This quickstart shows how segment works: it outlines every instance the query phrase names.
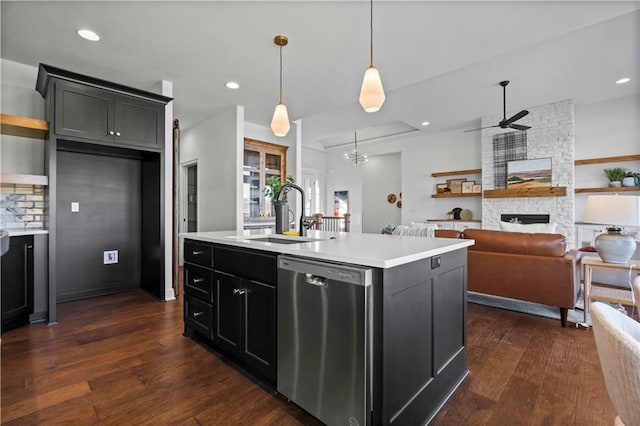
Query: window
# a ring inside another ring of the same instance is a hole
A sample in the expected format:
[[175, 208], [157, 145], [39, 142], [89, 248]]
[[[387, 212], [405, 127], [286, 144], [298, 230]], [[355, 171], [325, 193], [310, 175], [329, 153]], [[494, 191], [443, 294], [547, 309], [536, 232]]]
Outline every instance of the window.
[[259, 219], [265, 217], [271, 218], [273, 214], [270, 200], [265, 197], [264, 190], [267, 178], [271, 176], [277, 176], [284, 180], [286, 172], [286, 152], [289, 147], [245, 138], [244, 145], [243, 180], [243, 216], [245, 220], [250, 219]]

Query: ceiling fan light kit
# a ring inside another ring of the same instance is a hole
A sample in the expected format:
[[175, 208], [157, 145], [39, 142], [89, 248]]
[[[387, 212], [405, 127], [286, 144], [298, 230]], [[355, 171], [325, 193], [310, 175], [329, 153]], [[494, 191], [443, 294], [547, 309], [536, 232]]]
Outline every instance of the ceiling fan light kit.
[[503, 89], [503, 118], [497, 125], [481, 127], [476, 129], [466, 130], [463, 132], [468, 132], [480, 130], [490, 128], [514, 129], [516, 130], [525, 131], [531, 128], [530, 126], [515, 124], [515, 121], [517, 121], [529, 114], [529, 110], [522, 110], [514, 115], [507, 119], [506, 116], [506, 87], [510, 82], [506, 80], [499, 83], [499, 84]]
[[282, 55], [282, 47], [288, 45], [288, 38], [283, 35], [275, 35], [274, 42], [280, 49], [280, 79], [279, 98], [279, 102], [276, 106], [271, 123], [271, 129], [275, 136], [282, 137], [286, 136], [290, 128], [290, 125], [286, 106], [283, 102]]
[[359, 103], [365, 111], [371, 113], [379, 111], [385, 101], [385, 95], [379, 72], [373, 65], [373, 0], [370, 0], [370, 65], [365, 72], [359, 98]]

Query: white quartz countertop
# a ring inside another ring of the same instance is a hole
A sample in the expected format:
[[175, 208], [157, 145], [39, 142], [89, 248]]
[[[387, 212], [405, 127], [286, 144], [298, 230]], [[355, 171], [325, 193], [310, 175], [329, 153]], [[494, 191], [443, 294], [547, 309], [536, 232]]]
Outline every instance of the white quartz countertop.
[[304, 237], [293, 237], [274, 234], [250, 232], [246, 230], [234, 231], [202, 232], [180, 233], [181, 238], [224, 244], [239, 247], [307, 257], [323, 260], [382, 268], [389, 268], [467, 247], [474, 244], [473, 240], [388, 235], [378, 234], [356, 233], [339, 233], [319, 231], [309, 231], [307, 238], [320, 240], [298, 244], [286, 244], [257, 241], [251, 239], [268, 236], [280, 238], [299, 239]]
[[48, 234], [49, 232], [48, 230], [39, 228], [35, 228], [31, 229], [10, 229], [6, 230], [9, 234], [11, 236], [20, 236], [29, 235], [44, 234]]

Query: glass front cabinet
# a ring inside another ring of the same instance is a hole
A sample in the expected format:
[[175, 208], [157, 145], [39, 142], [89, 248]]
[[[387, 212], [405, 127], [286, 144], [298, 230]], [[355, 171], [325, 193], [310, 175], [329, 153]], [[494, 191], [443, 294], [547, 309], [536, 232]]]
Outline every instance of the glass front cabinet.
[[243, 215], [245, 223], [249, 222], [256, 223], [274, 221], [271, 199], [265, 197], [264, 190], [267, 180], [271, 176], [276, 176], [284, 180], [286, 172], [286, 156], [287, 146], [279, 145], [245, 138], [244, 143], [243, 184]]

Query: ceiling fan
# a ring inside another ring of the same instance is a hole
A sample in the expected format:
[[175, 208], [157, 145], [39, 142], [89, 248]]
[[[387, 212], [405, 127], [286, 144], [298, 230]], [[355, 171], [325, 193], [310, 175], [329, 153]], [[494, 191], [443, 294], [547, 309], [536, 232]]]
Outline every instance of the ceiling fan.
[[496, 125], [483, 127], [464, 131], [465, 132], [477, 131], [482, 129], [499, 127], [504, 129], [509, 128], [518, 130], [525, 131], [531, 128], [530, 126], [515, 124], [513, 123], [529, 114], [529, 111], [525, 110], [522, 110], [511, 117], [507, 119], [506, 116], [506, 87], [510, 81], [506, 80], [499, 83], [503, 88], [503, 119]]

